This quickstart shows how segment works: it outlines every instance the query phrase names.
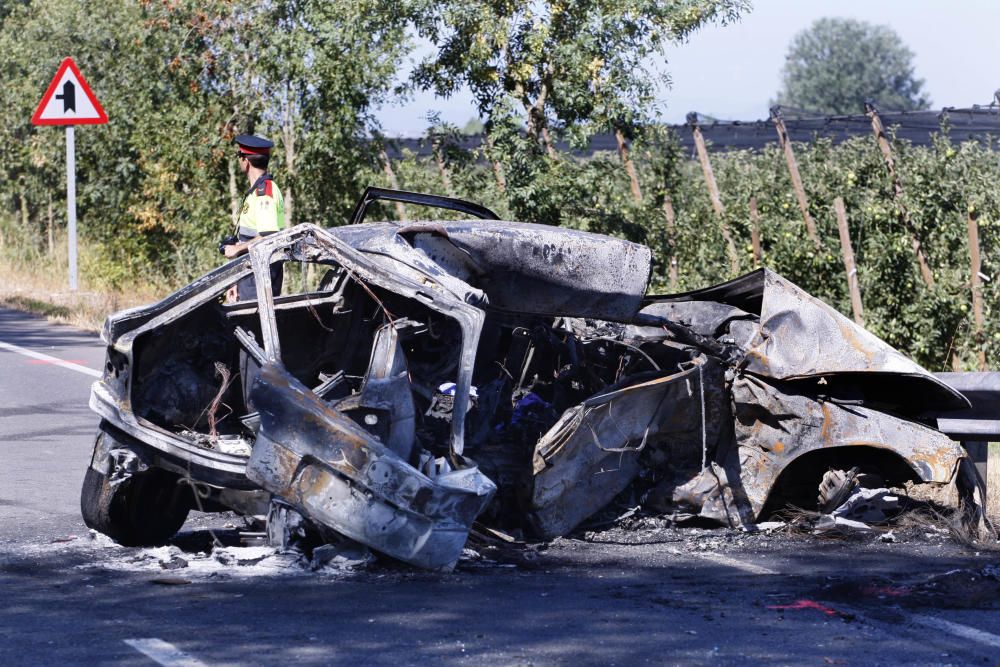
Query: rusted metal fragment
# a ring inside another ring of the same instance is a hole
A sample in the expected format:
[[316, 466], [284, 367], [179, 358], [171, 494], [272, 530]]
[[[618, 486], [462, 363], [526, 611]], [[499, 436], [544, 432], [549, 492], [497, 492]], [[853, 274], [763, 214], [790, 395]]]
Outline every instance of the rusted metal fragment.
[[532, 525], [541, 537], [549, 538], [565, 534], [607, 503], [633, 480], [639, 471], [639, 453], [648, 446], [669, 449], [672, 435], [681, 440], [689, 439], [692, 430], [703, 435], [699, 439], [717, 438], [718, 421], [707, 424], [701, 384], [707, 358], [700, 356], [695, 366], [682, 372], [645, 381], [592, 397], [565, 412], [559, 420], [537, 443], [533, 457], [534, 483], [530, 512]]
[[394, 558], [425, 568], [448, 568], [457, 561], [473, 521], [491, 499], [496, 486], [473, 465], [433, 477], [426, 476], [274, 364], [266, 364], [253, 388], [253, 398], [261, 413], [261, 430], [246, 468], [248, 478], [285, 500], [312, 520]]
[[413, 451], [415, 435], [415, 411], [411, 387], [404, 353], [400, 345], [396, 329], [390, 325], [385, 325], [376, 332], [369, 365], [362, 388], [359, 393], [341, 400], [336, 406], [340, 412], [357, 414], [357, 419], [370, 421], [370, 430], [379, 434], [382, 442], [404, 460], [410, 460]]
[[731, 527], [736, 527], [751, 523], [746, 501], [740, 491], [738, 470], [732, 477], [736, 484], [731, 483], [731, 475], [718, 463], [710, 462], [698, 475], [674, 490], [673, 500], [678, 506], [680, 514], [674, 513], [675, 518], [683, 519], [686, 512], [705, 518], [710, 519]]
[[700, 335], [717, 336], [720, 324], [745, 321], [739, 313], [720, 310], [717, 304], [725, 304], [759, 316], [757, 332], [748, 341], [730, 331], [734, 343], [740, 345], [745, 356], [742, 364], [747, 372], [780, 380], [835, 376], [847, 379], [858, 375], [867, 385], [868, 394], [890, 395], [894, 404], [919, 410], [933, 408], [937, 410], [966, 408], [970, 404], [961, 394], [874, 335], [781, 276], [768, 269], [761, 269], [726, 283], [679, 295], [651, 298], [642, 313], [659, 314], [670, 304], [677, 302], [713, 302], [686, 317], [692, 327]]
[[[818, 450], [829, 452], [843, 448], [862, 448], [894, 454], [913, 478], [926, 482], [946, 483], [951, 481], [957, 465], [966, 456], [961, 446], [938, 431], [861, 405], [846, 405], [797, 392], [794, 384], [776, 385], [761, 378], [745, 375], [734, 380], [732, 389], [738, 457], [744, 491], [755, 516], [762, 510], [780, 474], [798, 458]], [[859, 450], [856, 456], [864, 460], [865, 454]]]
[[976, 465], [971, 459], [965, 458], [958, 462], [955, 477], [955, 482], [959, 496], [960, 506], [965, 524], [973, 529], [981, 537], [996, 540], [999, 534], [996, 527], [986, 514], [987, 494], [985, 480], [978, 474]]

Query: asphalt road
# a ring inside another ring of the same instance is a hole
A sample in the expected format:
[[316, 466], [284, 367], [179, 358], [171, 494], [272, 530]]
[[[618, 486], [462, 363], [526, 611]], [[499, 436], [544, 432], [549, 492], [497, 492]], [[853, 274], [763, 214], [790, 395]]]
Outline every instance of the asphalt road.
[[[78, 495], [98, 419], [86, 408], [91, 375], [104, 361], [99, 338], [0, 308], [0, 665], [103, 663], [137, 665], [294, 664], [736, 664], [765, 661], [789, 664], [1000, 664], [1000, 554], [975, 545], [966, 548], [927, 526], [895, 530], [893, 542], [880, 533], [847, 539], [702, 529], [642, 529], [599, 533], [526, 549], [496, 551], [478, 545], [482, 560], [469, 558], [454, 573], [426, 573], [381, 561], [355, 572], [266, 569], [248, 562], [219, 563], [222, 549], [207, 556], [209, 526], [225, 543], [239, 544], [233, 515], [194, 515], [172, 549], [192, 562], [191, 567], [164, 571], [157, 562], [166, 552], [122, 548], [91, 537], [79, 518]], [[216, 569], [196, 573], [194, 563], [212, 561]]]

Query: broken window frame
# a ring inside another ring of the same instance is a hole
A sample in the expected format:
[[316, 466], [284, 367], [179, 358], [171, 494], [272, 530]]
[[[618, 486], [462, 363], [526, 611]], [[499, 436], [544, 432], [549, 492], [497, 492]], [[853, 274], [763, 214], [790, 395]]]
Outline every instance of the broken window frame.
[[[485, 317], [483, 311], [464, 303], [446, 292], [430, 290], [405, 278], [393, 274], [323, 229], [312, 224], [304, 224], [296, 227], [290, 236], [281, 235], [273, 240], [265, 239], [248, 248], [256, 282], [257, 297], [263, 343], [263, 358], [257, 360], [281, 365], [281, 346], [276, 317], [276, 305], [270, 278], [270, 265], [277, 255], [284, 253], [289, 260], [314, 261], [320, 258], [340, 265], [358, 282], [372, 284], [404, 298], [411, 299], [444, 316], [452, 319], [460, 326], [462, 340], [459, 361], [449, 447], [453, 464], [461, 466], [459, 458], [463, 454], [466, 422], [472, 384], [472, 377], [480, 335]], [[297, 256], [294, 247], [303, 243], [313, 243], [316, 250], [316, 257]], [[246, 349], [251, 355], [258, 356], [262, 350]]]

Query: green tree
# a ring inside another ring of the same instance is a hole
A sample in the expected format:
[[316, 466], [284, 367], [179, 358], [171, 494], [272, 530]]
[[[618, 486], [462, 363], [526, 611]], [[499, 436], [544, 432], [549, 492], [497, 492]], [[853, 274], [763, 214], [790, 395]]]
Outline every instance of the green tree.
[[137, 278], [167, 285], [185, 282], [219, 261], [214, 244], [231, 224], [230, 215], [244, 188], [233, 167], [231, 138], [240, 131], [271, 135], [278, 145], [272, 167], [288, 195], [296, 219], [337, 225], [371, 173], [373, 149], [367, 135], [377, 127], [372, 111], [391, 89], [393, 73], [407, 46], [403, 22], [383, 0], [346, 1], [289, 0], [261, 3], [250, 0], [38, 0], [5, 5], [0, 47], [5, 55], [0, 67], [5, 84], [0, 89], [0, 243], [17, 238], [20, 252], [40, 252], [53, 221], [63, 225], [63, 131], [30, 125], [31, 113], [62, 57], [72, 54], [108, 113], [108, 125], [86, 127], [77, 133], [78, 213], [81, 234], [89, 253], [82, 258], [84, 276], [116, 282]]
[[860, 113], [866, 100], [875, 100], [883, 109], [900, 110], [926, 109], [930, 101], [921, 91], [923, 80], [916, 78], [912, 61], [914, 55], [891, 28], [852, 19], [822, 18], [794, 37], [790, 45], [782, 73], [782, 86], [774, 103], [837, 115]]
[[745, 0], [682, 0], [666, 3], [655, 0], [546, 0], [526, 4], [501, 0], [415, 0], [413, 16], [419, 34], [436, 46], [436, 52], [418, 65], [413, 78], [415, 85], [446, 97], [463, 87], [470, 89], [486, 127], [489, 158], [502, 170], [510, 210], [517, 216], [541, 222], [559, 223], [567, 202], [579, 192], [566, 186], [567, 171], [556, 153], [554, 131], [580, 144], [593, 132], [610, 129], [630, 131], [648, 121], [658, 87], [666, 80], [650, 72], [650, 63], [666, 44], [681, 41], [705, 23], [734, 21], [750, 4]]
[[446, 97], [463, 86], [470, 88], [483, 118], [493, 119], [498, 112], [507, 114], [506, 97], [522, 115], [529, 136], [545, 143], [548, 126], [571, 129], [621, 117], [640, 116], [648, 110], [662, 77], [649, 71], [650, 56], [661, 52], [665, 44], [682, 40], [699, 27], [712, 21], [728, 22], [736, 19], [750, 4], [745, 0], [683, 0], [667, 3], [656, 0], [580, 0], [572, 2], [561, 0], [521, 3], [498, 0], [417, 0], [413, 15], [419, 32], [436, 46], [437, 52], [421, 62], [415, 73], [416, 83]]
[[407, 13], [396, 11], [396, 3], [379, 0], [282, 0], [272, 3], [264, 22], [275, 26], [266, 37], [258, 94], [267, 107], [261, 121], [279, 138], [278, 157], [282, 168], [287, 207], [290, 193], [294, 193], [293, 220], [335, 225], [343, 223], [362, 188], [369, 183], [378, 152], [378, 143], [369, 140], [380, 129], [374, 111], [387, 100], [393, 89], [395, 74], [411, 45], [406, 33]]

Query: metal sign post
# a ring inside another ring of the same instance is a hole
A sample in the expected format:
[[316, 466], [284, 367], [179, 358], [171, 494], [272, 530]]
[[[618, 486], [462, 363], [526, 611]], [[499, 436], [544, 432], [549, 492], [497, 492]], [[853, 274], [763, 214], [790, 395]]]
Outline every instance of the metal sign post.
[[107, 116], [72, 59], [66, 57], [62, 62], [32, 117], [32, 123], [36, 125], [66, 125], [66, 181], [67, 203], [67, 225], [69, 260], [69, 289], [74, 292], [78, 287], [76, 209], [75, 128], [76, 124], [103, 124], [108, 122]]
[[66, 130], [66, 180], [67, 202], [67, 222], [69, 266], [69, 289], [74, 292], [78, 287], [77, 267], [77, 242], [76, 219], [76, 185], [75, 162], [75, 129], [74, 125], [67, 125]]

